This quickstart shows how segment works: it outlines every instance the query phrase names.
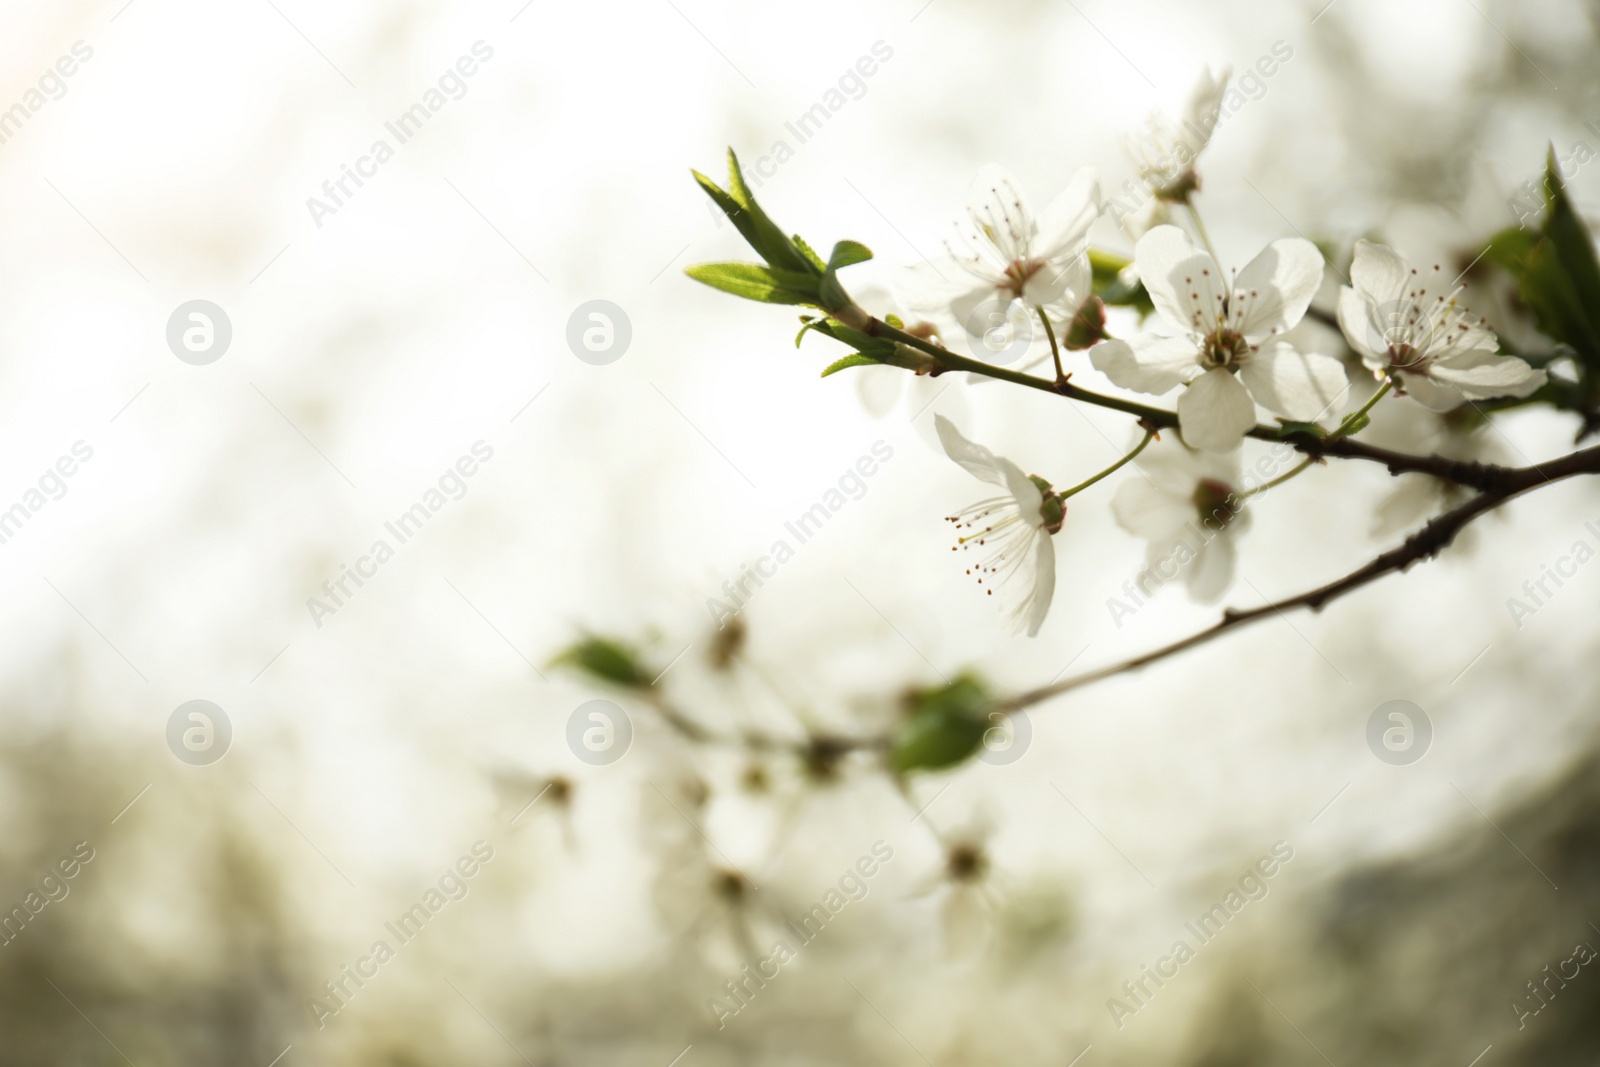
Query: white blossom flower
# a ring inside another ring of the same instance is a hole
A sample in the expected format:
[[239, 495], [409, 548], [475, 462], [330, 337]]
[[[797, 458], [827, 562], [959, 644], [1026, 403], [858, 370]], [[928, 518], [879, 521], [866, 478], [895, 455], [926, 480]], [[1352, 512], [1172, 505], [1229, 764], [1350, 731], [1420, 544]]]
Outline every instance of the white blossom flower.
[[948, 457], [980, 480], [1002, 487], [1004, 494], [977, 502], [948, 519], [960, 532], [955, 550], [983, 549], [978, 560], [966, 569], [993, 595], [998, 586], [1008, 600], [1006, 609], [1013, 632], [1036, 636], [1049, 609], [1055, 586], [1055, 556], [1051, 536], [1060, 530], [1066, 509], [1061, 498], [1044, 479], [1025, 474], [1016, 464], [965, 438], [947, 418], [936, 416], [936, 429]]
[[1232, 70], [1225, 65], [1217, 75], [1205, 68], [1192, 91], [1180, 123], [1161, 111], [1152, 113], [1138, 132], [1124, 139], [1124, 147], [1138, 168], [1138, 177], [1151, 199], [1152, 210], [1143, 211], [1139, 217], [1149, 224], [1137, 232], [1142, 233], [1164, 217], [1164, 205], [1169, 202], [1183, 202], [1199, 184], [1195, 169], [1198, 158], [1211, 139], [1222, 113], [1221, 105]]
[[1096, 171], [1083, 167], [1037, 219], [1013, 176], [1002, 167], [990, 163], [981, 170], [970, 189], [966, 220], [957, 223], [955, 239], [945, 242], [946, 256], [911, 269], [902, 298], [913, 314], [931, 320], [947, 342], [964, 334], [981, 357], [1009, 364], [1045, 342], [1035, 317], [1043, 307], [1054, 322], [1068, 322], [1091, 292], [1092, 273], [1087, 254], [1088, 231], [1101, 209]]
[[[1148, 541], [1145, 571], [1160, 585], [1182, 576], [1190, 597], [1199, 603], [1215, 603], [1232, 583], [1235, 564], [1235, 536], [1248, 526], [1249, 517], [1242, 505], [1239, 451], [1223, 454], [1194, 451], [1174, 441], [1171, 445], [1148, 448], [1134, 461], [1145, 476], [1126, 479], [1118, 488], [1111, 505], [1114, 516], [1125, 530]], [[1152, 592], [1140, 578], [1139, 588], [1146, 594]]]
[[1298, 324], [1322, 279], [1323, 257], [1310, 242], [1297, 238], [1275, 240], [1227, 283], [1212, 256], [1196, 249], [1182, 229], [1161, 225], [1142, 238], [1136, 247], [1136, 266], [1159, 315], [1175, 334], [1145, 333], [1128, 341], [1110, 340], [1090, 350], [1094, 366], [1123, 388], [1160, 395], [1180, 385], [1188, 386], [1176, 404], [1183, 440], [1193, 447], [1220, 453], [1237, 448], [1256, 421], [1256, 403], [1292, 421], [1314, 421], [1343, 400], [1348, 384], [1340, 362], [1323, 354], [1298, 352], [1291, 345], [1271, 339]]
[[1004, 902], [1004, 881], [993, 862], [990, 845], [998, 830], [994, 814], [988, 805], [980, 805], [969, 814], [961, 824], [948, 831], [933, 829], [943, 852], [941, 865], [927, 874], [913, 891], [912, 896], [938, 895], [943, 897], [939, 907], [946, 955], [952, 959], [971, 958], [985, 948], [992, 936], [994, 916]]
[[1498, 355], [1499, 340], [1482, 317], [1475, 318], [1457, 299], [1464, 287], [1444, 281], [1439, 264], [1426, 273], [1419, 272], [1389, 247], [1362, 241], [1357, 242], [1350, 274], [1353, 285], [1341, 289], [1337, 316], [1347, 341], [1375, 373], [1393, 380], [1399, 393], [1408, 394], [1433, 411], [1447, 411], [1470, 401], [1504, 397], [1526, 397], [1545, 383], [1546, 373], [1515, 357]]

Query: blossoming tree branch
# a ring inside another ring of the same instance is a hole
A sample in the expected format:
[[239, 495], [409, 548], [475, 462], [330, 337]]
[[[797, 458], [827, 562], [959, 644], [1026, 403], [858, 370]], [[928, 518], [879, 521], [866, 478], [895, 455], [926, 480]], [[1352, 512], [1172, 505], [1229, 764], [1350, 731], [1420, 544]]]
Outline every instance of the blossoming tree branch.
[[[920, 695], [901, 733], [888, 738], [819, 739], [844, 750], [884, 749], [897, 771], [952, 765], [976, 752], [990, 720], [1082, 685], [1161, 660], [1253, 622], [1294, 609], [1319, 610], [1335, 599], [1437, 554], [1466, 526], [1516, 496], [1572, 476], [1600, 473], [1600, 446], [1520, 468], [1488, 460], [1481, 429], [1504, 410], [1540, 404], [1571, 416], [1577, 442], [1600, 429], [1600, 261], [1565, 191], [1553, 152], [1546, 170], [1542, 224], [1478, 236], [1483, 251], [1460, 273], [1431, 262], [1413, 265], [1402, 250], [1365, 240], [1326, 250], [1299, 236], [1280, 237], [1241, 267], [1221, 262], [1201, 219], [1199, 163], [1226, 86], [1227, 73], [1202, 78], [1182, 123], [1157, 115], [1128, 145], [1139, 171], [1132, 210], [1120, 199], [1103, 202], [1094, 170], [1080, 168], [1041, 213], [1034, 210], [1009, 172], [991, 164], [980, 171], [942, 257], [906, 270], [897, 305], [853, 298], [839, 275], [873, 255], [858, 241], [838, 240], [826, 258], [773, 222], [754, 197], [731, 150], [727, 188], [696, 172], [695, 179], [762, 260], [691, 266], [691, 278], [746, 300], [804, 308], [797, 348], [812, 334], [845, 350], [821, 371], [933, 379], [952, 373], [989, 378], [1127, 415], [1130, 450], [1103, 470], [1078, 472], [1062, 486], [973, 441], [942, 415], [934, 423], [947, 456], [989, 488], [982, 498], [948, 516], [962, 565], [1001, 606], [1014, 632], [1036, 636], [1055, 599], [1055, 537], [1070, 527], [1069, 507], [1126, 464], [1143, 476], [1120, 479], [1108, 505], [1120, 526], [1148, 543], [1147, 566], [1181, 573], [1189, 595], [1203, 604], [1221, 601], [1233, 578], [1235, 542], [1248, 525], [1247, 502], [1336, 459], [1376, 463], [1423, 486], [1421, 514], [1387, 501], [1378, 510], [1414, 532], [1364, 566], [1294, 596], [1250, 610], [1227, 609], [1213, 626], [1140, 656], [1010, 697], [994, 697], [973, 675]], [[1547, 344], [1541, 353], [1509, 353], [1487, 319], [1464, 303], [1465, 278], [1474, 271], [1513, 295]], [[1132, 260], [1089, 245], [1089, 230], [1108, 209], [1135, 242]], [[1306, 319], [1343, 336], [1347, 360], [1301, 348], [1290, 333]], [[1378, 406], [1416, 448], [1384, 447], [1362, 438]], [[1247, 441], [1272, 445], [1268, 477], [1248, 486], [1241, 461]], [[1315, 307], [1329, 254], [1349, 263], [1333, 307]], [[1084, 358], [1121, 392], [1087, 390], [1068, 371]], [[1108, 305], [1140, 324], [1129, 336], [1110, 335]], [[585, 645], [567, 653], [580, 667]]]

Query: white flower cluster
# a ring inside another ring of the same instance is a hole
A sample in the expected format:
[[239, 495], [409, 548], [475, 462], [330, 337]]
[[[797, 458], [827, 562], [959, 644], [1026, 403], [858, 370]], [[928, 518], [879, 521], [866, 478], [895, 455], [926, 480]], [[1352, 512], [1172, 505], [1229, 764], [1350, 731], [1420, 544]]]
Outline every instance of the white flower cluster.
[[[1285, 338], [1302, 321], [1323, 282], [1325, 258], [1313, 243], [1298, 237], [1275, 240], [1243, 267], [1226, 272], [1216, 260], [1195, 217], [1202, 248], [1177, 224], [1155, 225], [1136, 242], [1133, 266], [1154, 308], [1154, 327], [1127, 339], [1100, 339], [1089, 350], [1090, 363], [1118, 388], [1159, 396], [1180, 390], [1175, 406], [1180, 439], [1140, 463], [1143, 478], [1126, 481], [1112, 506], [1121, 524], [1157, 549], [1237, 494], [1225, 475], [1262, 409], [1286, 422], [1318, 424], [1333, 433], [1354, 432], [1365, 419], [1339, 424], [1351, 389], [1343, 363], [1328, 355], [1300, 350]], [[1035, 215], [1013, 176], [996, 164], [982, 168], [944, 257], [911, 270], [899, 302], [948, 347], [957, 336], [997, 349], [991, 335], [998, 329], [1034, 355], [1051, 331], [1034, 337], [1031, 324], [1045, 319], [1063, 337], [1093, 304], [1088, 234], [1102, 207], [1094, 170], [1080, 168], [1040, 217]], [[1362, 240], [1355, 245], [1350, 281], [1338, 296], [1337, 321], [1350, 347], [1383, 385], [1359, 416], [1390, 390], [1439, 413], [1481, 399], [1528, 396], [1546, 382], [1545, 372], [1500, 351], [1495, 333], [1460, 303], [1461, 286], [1444, 281], [1440, 266], [1421, 273], [1390, 248]], [[1015, 630], [1036, 635], [1052, 601], [1055, 573], [1052, 537], [1061, 527], [1068, 495], [965, 438], [948, 419], [938, 417], [937, 434], [951, 460], [1003, 492], [952, 517], [962, 533], [957, 548], [984, 547], [970, 571], [990, 590], [1003, 588]], [[1232, 545], [1210, 557], [1189, 588], [1205, 601], [1218, 598], [1232, 580]], [[1195, 94], [1202, 103], [1217, 94], [1225, 82], [1208, 74]]]

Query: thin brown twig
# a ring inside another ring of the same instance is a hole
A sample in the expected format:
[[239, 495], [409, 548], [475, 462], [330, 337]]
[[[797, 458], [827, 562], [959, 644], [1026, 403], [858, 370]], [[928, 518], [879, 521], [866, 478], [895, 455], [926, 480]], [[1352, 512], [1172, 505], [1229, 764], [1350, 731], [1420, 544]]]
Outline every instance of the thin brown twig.
[[[1495, 492], [1516, 469], [1497, 465], [1451, 459], [1441, 455], [1416, 455], [1370, 445], [1347, 437], [1329, 438], [1306, 432], [1287, 432], [1280, 428], [1257, 425], [1246, 436], [1272, 443], [1286, 443], [1305, 455], [1357, 459], [1382, 464], [1393, 474], [1422, 473], [1483, 492]], [[935, 357], [950, 370], [974, 373], [1135, 416], [1163, 428], [1177, 428], [1178, 422], [1176, 412], [1094, 392], [1065, 381], [1052, 381], [963, 357], [929, 341], [897, 329], [877, 319], [869, 319], [864, 332], [908, 345]]]
[[1401, 572], [1440, 553], [1466, 525], [1518, 495], [1568, 477], [1600, 473], [1600, 445], [1534, 467], [1496, 469], [1491, 486], [1467, 502], [1435, 518], [1403, 542], [1341, 578], [1295, 596], [1250, 609], [1226, 609], [1218, 623], [1185, 638], [1124, 661], [1029, 691], [1000, 702], [999, 710], [1009, 712], [1024, 708], [1086, 685], [1154, 663], [1210, 641], [1257, 620], [1301, 608], [1319, 611], [1327, 604], [1392, 573]]

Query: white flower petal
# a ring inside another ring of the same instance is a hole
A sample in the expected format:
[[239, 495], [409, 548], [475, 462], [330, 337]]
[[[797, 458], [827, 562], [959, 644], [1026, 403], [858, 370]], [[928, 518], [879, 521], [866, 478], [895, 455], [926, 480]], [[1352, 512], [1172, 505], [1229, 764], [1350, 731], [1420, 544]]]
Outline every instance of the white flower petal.
[[[941, 337], [952, 327], [963, 326], [962, 320], [953, 309], [958, 303], [973, 304], [992, 294], [1001, 280], [998, 270], [993, 281], [975, 277], [963, 264], [952, 257], [945, 256], [905, 269], [897, 280], [895, 295], [898, 303], [904, 306], [910, 318], [927, 320], [941, 330]], [[955, 331], [954, 336], [959, 337], [961, 332]]]
[[1189, 564], [1185, 578], [1186, 589], [1192, 599], [1200, 604], [1212, 604], [1220, 600], [1232, 582], [1235, 566], [1235, 547], [1233, 541], [1233, 531], [1229, 529], [1214, 533], [1211, 541], [1202, 545], [1193, 561]]
[[1019, 184], [1008, 169], [992, 163], [981, 168], [969, 191], [967, 210], [972, 222], [994, 245], [1006, 263], [1025, 258], [1037, 232], [1037, 225]]
[[[997, 329], [1008, 338], [1012, 332], [1006, 325], [1018, 320], [1025, 325], [1030, 322], [1029, 314], [1010, 296], [980, 282], [977, 286], [953, 296], [947, 313], [959, 327], [947, 344], [954, 346], [963, 335], [971, 341], [986, 338], [990, 332]], [[980, 359], [992, 362], [999, 353], [990, 350], [989, 342], [985, 341], [980, 345], [968, 345]], [[1001, 351], [1010, 352], [1009, 342]]]
[[[1092, 286], [1092, 270], [1086, 249], [1067, 259], [1053, 260], [1041, 268], [1029, 279], [1024, 288], [1023, 299], [1029, 306], [1063, 310], [1070, 307], [1065, 316], [1069, 321], [1089, 294]], [[1064, 317], [1057, 313], [1057, 319]]]
[[941, 910], [941, 922], [946, 958], [953, 960], [969, 959], [978, 955], [987, 943], [991, 929], [991, 921], [985, 903], [974, 887], [959, 885], [952, 888]]
[[1041, 532], [1036, 535], [1032, 573], [1017, 576], [1031, 578], [1028, 594], [1022, 604], [1019, 620], [1028, 637], [1035, 637], [1039, 631], [1052, 603], [1056, 580], [1056, 567], [1054, 543], [1051, 535]]
[[1340, 410], [1348, 391], [1348, 380], [1340, 362], [1328, 356], [1315, 353], [1301, 353], [1281, 342], [1262, 348], [1241, 370], [1240, 377], [1257, 403], [1276, 413], [1294, 421], [1313, 422], [1333, 411]]
[[1203, 139], [1197, 144], [1192, 146], [1196, 154], [1208, 144], [1219, 118], [1219, 110], [1231, 73], [1231, 66], [1223, 66], [1216, 75], [1211, 74], [1209, 68], [1204, 69], [1192, 93], [1186, 111], [1187, 127], [1191, 137], [1195, 128], [1203, 132]]
[[1500, 341], [1493, 331], [1481, 324], [1474, 322], [1466, 324], [1465, 330], [1459, 323], [1452, 329], [1448, 329], [1444, 338], [1435, 341], [1428, 349], [1428, 355], [1438, 362], [1453, 362], [1463, 357], [1479, 354], [1497, 355]]
[[935, 425], [940, 441], [947, 456], [979, 480], [1001, 486], [1007, 486], [1007, 473], [1002, 467], [1002, 461], [986, 448], [965, 438], [950, 420], [941, 415], [935, 415]]
[[1237, 451], [1222, 453], [1199, 451], [1186, 447], [1178, 440], [1172, 440], [1170, 444], [1163, 442], [1148, 448], [1134, 461], [1157, 486], [1176, 495], [1186, 502], [1191, 500], [1196, 482], [1202, 479], [1209, 479], [1233, 487], [1241, 485], [1241, 454]]
[[1227, 452], [1239, 447], [1247, 431], [1255, 425], [1255, 406], [1248, 391], [1230, 372], [1219, 368], [1207, 371], [1190, 384], [1179, 398], [1176, 405], [1183, 441], [1192, 447], [1212, 452]]
[[1082, 167], [1075, 171], [1067, 187], [1050, 202], [1039, 223], [1034, 258], [1052, 260], [1075, 258], [1086, 245], [1090, 227], [1099, 214], [1101, 200], [1097, 170], [1090, 167]]
[[1382, 370], [1387, 364], [1387, 346], [1383, 331], [1374, 321], [1374, 306], [1351, 287], [1341, 287], [1337, 308], [1338, 319], [1344, 338], [1369, 367], [1375, 370]]
[[1412, 271], [1408, 263], [1390, 247], [1358, 239], [1355, 246], [1351, 272], [1351, 280], [1357, 293], [1369, 304], [1378, 307], [1402, 300], [1409, 285]]
[[[1197, 303], [1206, 306], [1211, 303], [1209, 291], [1203, 300], [1189, 295], [1198, 291], [1183, 279], [1197, 276], [1209, 281], [1220, 279], [1220, 271], [1208, 255], [1197, 251], [1186, 233], [1176, 226], [1162, 225], [1152, 229], [1138, 241], [1135, 251], [1137, 271], [1156, 308], [1171, 325], [1184, 331], [1195, 329], [1191, 308]], [[1204, 259], [1203, 263], [1189, 264], [1198, 257]], [[1180, 265], [1191, 264], [1181, 271]]]
[[1490, 399], [1504, 397], [1526, 397], [1546, 383], [1546, 371], [1534, 368], [1519, 358], [1499, 355], [1480, 350], [1439, 360], [1428, 368], [1432, 379], [1457, 388], [1466, 399]]
[[1196, 479], [1190, 478], [1173, 486], [1154, 483], [1138, 476], [1122, 481], [1111, 501], [1111, 509], [1118, 524], [1131, 534], [1155, 542], [1169, 542], [1180, 536], [1186, 524], [1195, 517], [1196, 510], [1192, 501], [1185, 498], [1179, 486], [1186, 486], [1192, 496]]
[[1208, 254], [1199, 253], [1175, 265], [1169, 278], [1179, 305], [1186, 317], [1189, 332], [1199, 337], [1210, 333], [1225, 322], [1229, 296], [1226, 284], [1214, 261]]
[[1290, 329], [1303, 317], [1322, 280], [1325, 259], [1312, 243], [1301, 238], [1287, 238], [1272, 242], [1238, 273], [1233, 283], [1230, 310], [1240, 332], [1253, 342]]
[[1196, 340], [1188, 336], [1165, 337], [1155, 334], [1141, 334], [1131, 342], [1118, 339], [1102, 342], [1089, 350], [1092, 365], [1120, 387], [1155, 395], [1163, 394], [1197, 376], [1200, 370]]
[[1019, 510], [1022, 521], [1034, 527], [1042, 527], [1044, 521], [1042, 513], [1043, 494], [1033, 481], [1015, 463], [1003, 457], [997, 457], [1005, 485], [1012, 495]]
[[1450, 411], [1462, 405], [1466, 401], [1459, 390], [1452, 385], [1438, 382], [1423, 374], [1410, 374], [1402, 371], [1395, 373], [1394, 377], [1405, 393], [1430, 410], [1442, 413]]

